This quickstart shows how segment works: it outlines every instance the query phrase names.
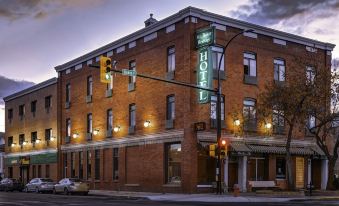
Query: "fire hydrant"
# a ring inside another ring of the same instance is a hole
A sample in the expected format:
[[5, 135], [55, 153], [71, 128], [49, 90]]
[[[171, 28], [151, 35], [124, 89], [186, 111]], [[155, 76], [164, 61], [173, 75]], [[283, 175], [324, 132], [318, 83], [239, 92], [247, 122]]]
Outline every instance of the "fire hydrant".
[[234, 184], [233, 191], [233, 193], [234, 197], [238, 197], [240, 192], [240, 189], [238, 184]]

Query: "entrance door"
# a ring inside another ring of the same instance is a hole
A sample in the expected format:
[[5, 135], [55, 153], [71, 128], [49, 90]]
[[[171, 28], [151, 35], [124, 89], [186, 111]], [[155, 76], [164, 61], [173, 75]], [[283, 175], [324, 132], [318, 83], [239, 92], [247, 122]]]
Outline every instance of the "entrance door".
[[21, 166], [20, 169], [20, 174], [22, 181], [22, 182], [25, 186], [29, 181], [29, 166]]

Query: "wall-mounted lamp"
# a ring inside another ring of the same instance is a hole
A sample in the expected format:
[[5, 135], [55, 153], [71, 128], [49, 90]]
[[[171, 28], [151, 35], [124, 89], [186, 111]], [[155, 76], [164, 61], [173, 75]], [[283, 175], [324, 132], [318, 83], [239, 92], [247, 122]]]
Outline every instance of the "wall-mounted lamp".
[[116, 132], [120, 131], [120, 126], [118, 125], [119, 126], [115, 126], [113, 129], [114, 132]]
[[53, 141], [57, 138], [54, 137], [50, 137], [50, 141]]
[[240, 125], [240, 121], [241, 120], [237, 119], [234, 121], [234, 125], [239, 126]]
[[12, 143], [11, 146], [11, 147], [15, 147], [16, 145], [16, 143]]
[[99, 133], [99, 129], [94, 129], [93, 131], [93, 135], [98, 135]]
[[23, 141], [22, 144], [24, 146], [28, 144], [28, 141]]
[[78, 133], [74, 133], [73, 136], [74, 140], [75, 139], [79, 137], [79, 134]]
[[35, 142], [37, 144], [39, 144], [41, 141], [41, 139], [36, 139]]
[[266, 129], [270, 129], [272, 126], [272, 124], [270, 123], [266, 123], [265, 126]]
[[145, 128], [149, 127], [151, 123], [150, 120], [146, 120], [144, 123], [144, 127], [147, 127]]

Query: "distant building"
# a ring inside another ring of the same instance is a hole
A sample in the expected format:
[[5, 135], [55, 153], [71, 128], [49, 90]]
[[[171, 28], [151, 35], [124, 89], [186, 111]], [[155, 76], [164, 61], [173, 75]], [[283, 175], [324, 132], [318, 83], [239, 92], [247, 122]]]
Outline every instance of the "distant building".
[[0, 132], [0, 177], [3, 178], [4, 176], [4, 163], [5, 147], [5, 134], [2, 132]]

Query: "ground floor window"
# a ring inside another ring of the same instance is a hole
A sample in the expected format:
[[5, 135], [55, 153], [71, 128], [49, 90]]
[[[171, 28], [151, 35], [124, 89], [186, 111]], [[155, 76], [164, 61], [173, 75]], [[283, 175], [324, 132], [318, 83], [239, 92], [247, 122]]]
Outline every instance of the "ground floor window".
[[45, 177], [48, 178], [50, 177], [50, 166], [47, 164], [45, 167], [45, 171], [46, 169], [45, 173]]
[[33, 176], [31, 177], [36, 178], [36, 165], [33, 165], [32, 168], [33, 171], [32, 172]]
[[81, 150], [79, 153], [79, 179], [83, 179], [83, 153]]
[[118, 175], [118, 171], [119, 167], [118, 169], [119, 164], [118, 159], [119, 161], [119, 148], [113, 148], [113, 180], [118, 180], [119, 174]]
[[41, 165], [38, 165], [38, 177], [41, 178], [42, 176], [41, 169]]
[[269, 170], [268, 172], [269, 166], [269, 162], [268, 157], [262, 156], [258, 156], [254, 157], [250, 157], [249, 160], [248, 164], [249, 166], [249, 179], [252, 181], [264, 181], [268, 180], [268, 176]]
[[206, 144], [202, 143], [198, 145], [198, 184], [210, 184], [215, 181], [216, 169], [217, 160], [215, 156], [215, 154], [210, 153], [210, 144]]
[[170, 144], [166, 144], [165, 147], [165, 158], [166, 165], [165, 163], [166, 169], [165, 167], [166, 175], [166, 183], [175, 184], [180, 184], [181, 182], [181, 144], [179, 143], [172, 143]]
[[67, 153], [64, 153], [63, 156], [63, 177], [66, 178], [67, 176]]
[[13, 167], [8, 167], [8, 176], [9, 178], [13, 178]]
[[95, 150], [95, 179], [98, 180], [100, 179], [100, 150]]
[[276, 178], [279, 179], [286, 179], [286, 162], [285, 158], [279, 157], [277, 158], [276, 159]]
[[76, 176], [75, 171], [75, 152], [72, 152], [71, 155], [71, 177], [74, 178]]
[[91, 151], [87, 151], [87, 162], [86, 160], [87, 168], [87, 179], [90, 179], [91, 177], [91, 173], [92, 175], [91, 171], [92, 167], [90, 166], [92, 165], [91, 162], [92, 157], [91, 159], [92, 155], [91, 157]]

